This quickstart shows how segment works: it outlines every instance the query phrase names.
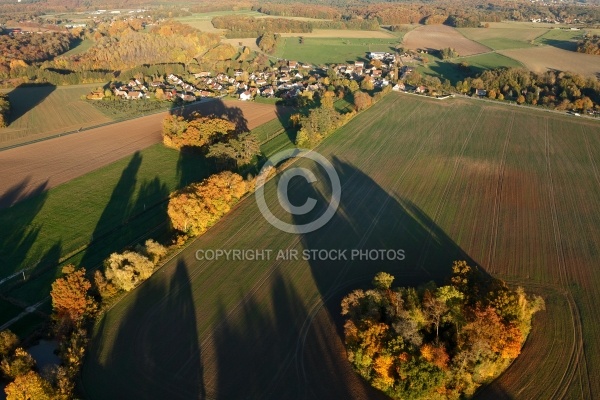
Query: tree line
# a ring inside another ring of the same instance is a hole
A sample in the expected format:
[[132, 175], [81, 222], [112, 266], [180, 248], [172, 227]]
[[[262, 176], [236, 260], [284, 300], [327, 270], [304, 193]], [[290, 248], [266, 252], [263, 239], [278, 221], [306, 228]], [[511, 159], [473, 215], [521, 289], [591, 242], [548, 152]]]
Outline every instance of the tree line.
[[236, 38], [257, 37], [266, 32], [291, 33], [307, 33], [312, 32], [312, 26], [309, 22], [280, 18], [257, 18], [245, 16], [233, 15], [225, 15], [212, 18], [212, 23], [215, 28], [222, 29], [227, 29], [225, 36], [229, 38]]
[[600, 110], [600, 83], [596, 77], [585, 77], [581, 75], [567, 72], [557, 72], [550, 71], [543, 73], [536, 73], [520, 68], [509, 68], [511, 69], [489, 70], [485, 71], [475, 78], [470, 78], [457, 82], [456, 89], [462, 93], [471, 93], [477, 89], [483, 89], [487, 91], [487, 97], [500, 100], [511, 99], [521, 104], [542, 105], [552, 109], [563, 110], [578, 110], [583, 112], [594, 109]]
[[505, 20], [528, 21], [533, 18], [544, 18], [569, 22], [577, 20], [589, 24], [595, 24], [600, 23], [600, 9], [590, 4], [555, 4], [551, 5], [527, 2], [515, 2], [507, 3], [501, 0], [466, 0], [459, 4], [451, 0], [440, 0], [432, 2], [417, 3], [403, 2], [381, 2], [380, 0], [364, 1], [350, 5], [342, 0], [329, 1], [327, 7], [310, 0], [292, 0], [288, 1], [280, 0], [277, 4], [265, 3], [252, 7], [258, 11], [272, 15], [304, 17], [328, 19], [336, 21], [344, 21], [353, 19], [376, 19], [379, 24], [383, 25], [406, 24], [439, 24], [443, 23], [457, 27], [475, 27], [480, 26], [482, 22], [496, 22]]
[[373, 386], [395, 399], [463, 398], [472, 396], [478, 387], [498, 376], [518, 356], [531, 328], [533, 314], [545, 308], [542, 297], [527, 294], [521, 287], [513, 289], [500, 280], [492, 278], [463, 261], [456, 261], [452, 268], [452, 275], [447, 285], [439, 286], [432, 282], [417, 288], [411, 287], [392, 288], [394, 277], [386, 272], [378, 273], [373, 280], [373, 288], [366, 290], [354, 290], [341, 301], [341, 313], [346, 319], [344, 330], [348, 359], [356, 371]]
[[591, 35], [587, 34], [583, 39], [578, 42], [577, 51], [581, 53], [591, 54], [596, 55], [600, 55], [600, 35]]
[[2, 93], [1, 95], [0, 93], [0, 127], [4, 127], [8, 126], [9, 122], [10, 114], [10, 105], [9, 98], [7, 94]]

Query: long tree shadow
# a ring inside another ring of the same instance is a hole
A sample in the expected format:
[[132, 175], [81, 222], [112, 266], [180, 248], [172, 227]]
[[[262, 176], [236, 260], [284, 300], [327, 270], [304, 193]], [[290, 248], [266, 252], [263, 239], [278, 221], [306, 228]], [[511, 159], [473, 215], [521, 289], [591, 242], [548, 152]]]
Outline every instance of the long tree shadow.
[[[180, 261], [175, 267], [156, 275], [129, 295], [136, 297], [129, 308], [122, 301], [117, 307], [122, 307], [119, 327], [112, 326], [105, 316], [96, 329], [84, 368], [83, 379], [87, 398], [96, 399], [116, 399], [125, 398], [148, 399], [204, 399], [203, 368], [201, 350], [199, 346], [196, 318], [196, 309], [188, 269], [185, 263]], [[118, 329], [118, 333], [109, 348], [102, 348], [101, 344], [107, 330]], [[125, 386], [128, 390], [126, 395], [122, 390]], [[139, 369], [140, 364], [144, 366], [143, 370]]]
[[11, 123], [19, 119], [46, 99], [52, 92], [56, 90], [56, 86], [48, 84], [35, 85], [27, 84], [21, 84], [8, 93], [9, 100], [11, 105], [10, 118]]
[[41, 227], [35, 224], [35, 218], [45, 204], [47, 197], [46, 187], [48, 183], [43, 183], [32, 189], [28, 189], [29, 185], [29, 180], [27, 179], [22, 182], [9, 189], [4, 195], [0, 197], [0, 204], [11, 204], [22, 196], [23, 191], [36, 193], [17, 206], [0, 210], [0, 226], [2, 226], [0, 237], [0, 280], [7, 277], [11, 272], [34, 266], [32, 265], [23, 265], [30, 249], [38, 237]]
[[[309, 262], [312, 274], [321, 296], [323, 307], [313, 315], [310, 325], [298, 340], [298, 351], [297, 370], [305, 393], [297, 398], [335, 398], [358, 399], [383, 397], [381, 393], [369, 387], [352, 371], [346, 358], [343, 342], [343, 323], [340, 304], [342, 298], [353, 289], [369, 287], [373, 276], [380, 271], [389, 272], [396, 277], [394, 284], [400, 286], [415, 286], [432, 280], [441, 283], [449, 278], [453, 260], [465, 260], [471, 265], [478, 268], [487, 276], [480, 266], [472, 259], [425, 213], [415, 204], [400, 194], [391, 194], [359, 169], [335, 158], [333, 163], [343, 186], [340, 204], [332, 219], [321, 229], [302, 235], [303, 248], [307, 250], [347, 250], [347, 260], [333, 261], [327, 259], [311, 258]], [[295, 216], [294, 222], [300, 225], [313, 221], [323, 212], [329, 201], [329, 187], [319, 190], [299, 177], [293, 190], [289, 192], [291, 204], [301, 205], [309, 198], [316, 199], [318, 206], [305, 215]], [[328, 179], [321, 171], [320, 179]], [[357, 252], [352, 258], [352, 251]]]
[[[35, 187], [30, 191], [28, 181], [26, 180], [9, 189], [5, 195], [0, 198], [0, 203], [10, 203], [21, 196], [23, 191], [37, 193], [15, 206], [0, 210], [0, 256], [0, 293], [5, 296], [10, 297], [11, 291], [17, 289], [26, 284], [41, 271], [58, 263], [62, 249], [62, 245], [59, 241], [43, 251], [33, 252], [32, 247], [40, 235], [41, 227], [36, 221], [36, 217], [43, 207], [47, 199], [46, 182]], [[19, 309], [11, 313], [4, 313], [0, 325], [3, 325], [19, 314]], [[20, 301], [16, 301], [22, 308], [31, 305]]]
[[[267, 291], [267, 300], [258, 296], [250, 296], [231, 315], [221, 306], [219, 310], [219, 319], [223, 322], [212, 332], [212, 345], [206, 347], [215, 350], [216, 371], [212, 371], [217, 381], [213, 388], [218, 399], [278, 399], [295, 398], [291, 395], [300, 389], [289, 377], [295, 373], [293, 367], [295, 335], [308, 315], [303, 300], [293, 285], [286, 280], [278, 268], [270, 279], [270, 287]], [[273, 305], [265, 308], [265, 303]]]
[[166, 205], [164, 201], [169, 193], [167, 186], [157, 177], [139, 183], [137, 176], [142, 165], [142, 155], [137, 151], [132, 157], [122, 173], [102, 213], [97, 222], [91, 238], [91, 242], [80, 262], [81, 265], [91, 269], [99, 265], [109, 254], [142, 241], [156, 228], [164, 225], [167, 220]]

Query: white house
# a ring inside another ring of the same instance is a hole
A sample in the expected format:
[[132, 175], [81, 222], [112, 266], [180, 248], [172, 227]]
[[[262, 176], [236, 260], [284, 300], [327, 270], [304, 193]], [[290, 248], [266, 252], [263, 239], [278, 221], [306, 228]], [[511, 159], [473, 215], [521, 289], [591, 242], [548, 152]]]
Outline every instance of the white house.
[[240, 94], [240, 100], [245, 101], [252, 100], [252, 96], [251, 92], [250, 92], [246, 90], [246, 91]]

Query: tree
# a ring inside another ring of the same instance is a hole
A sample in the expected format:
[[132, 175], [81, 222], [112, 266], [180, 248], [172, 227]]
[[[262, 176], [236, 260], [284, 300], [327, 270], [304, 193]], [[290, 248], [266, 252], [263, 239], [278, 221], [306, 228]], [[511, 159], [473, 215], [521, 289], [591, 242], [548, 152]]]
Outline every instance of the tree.
[[173, 227], [178, 230], [192, 236], [200, 235], [227, 213], [231, 208], [248, 190], [247, 185], [240, 175], [227, 171], [212, 175], [200, 183], [196, 183], [188, 186], [171, 194], [167, 211]]
[[81, 323], [84, 317], [91, 315], [96, 309], [96, 304], [93, 298], [89, 293], [91, 284], [85, 276], [85, 269], [82, 268], [76, 269], [72, 264], [63, 268], [64, 277], [57, 279], [52, 285], [51, 295], [53, 308], [53, 317], [60, 325], [75, 326]]
[[0, 357], [4, 357], [10, 354], [18, 347], [19, 343], [19, 338], [14, 333], [9, 330], [5, 330], [0, 332]]
[[204, 117], [194, 112], [189, 120], [185, 120], [182, 116], [167, 116], [163, 122], [163, 141], [166, 146], [178, 149], [186, 146], [197, 147], [203, 147], [214, 143], [219, 137], [223, 137], [234, 133], [235, 129], [235, 124], [227, 120], [214, 117]]
[[53, 396], [52, 389], [49, 383], [42, 378], [35, 371], [31, 371], [24, 375], [17, 376], [14, 381], [8, 384], [5, 389], [6, 396], [7, 400], [51, 400]]
[[365, 76], [361, 82], [360, 87], [360, 89], [367, 91], [373, 90], [374, 88], [374, 84], [372, 78], [369, 76]]
[[370, 95], [368, 93], [360, 91], [357, 91], [353, 93], [353, 101], [356, 111], [361, 111], [365, 109], [370, 107], [372, 104], [372, 99]]
[[105, 269], [105, 277], [119, 289], [129, 291], [136, 287], [140, 283], [151, 276], [155, 266], [153, 262], [145, 256], [136, 252], [130, 251], [126, 251], [122, 253], [113, 253], [104, 261]]
[[226, 164], [232, 162], [235, 169], [250, 163], [254, 157], [260, 153], [260, 142], [256, 134], [247, 132], [239, 135], [237, 138], [233, 138], [225, 142], [220, 142], [213, 145], [209, 148], [208, 157], [222, 160]]
[[11, 378], [14, 378], [20, 375], [26, 374], [29, 371], [31, 371], [35, 364], [35, 362], [31, 355], [21, 347], [19, 347], [14, 350], [13, 354], [2, 358], [2, 360], [0, 363], [0, 367], [4, 375]]
[[439, 339], [439, 328], [442, 321], [443, 316], [448, 312], [448, 307], [445, 302], [441, 299], [437, 298], [434, 294], [429, 291], [425, 291], [423, 298], [423, 310], [430, 323], [434, 325], [436, 334], [436, 340]]
[[391, 274], [384, 272], [380, 272], [375, 275], [375, 276], [372, 283], [374, 287], [384, 290], [390, 289], [393, 282], [394, 278]]
[[332, 91], [326, 91], [321, 97], [320, 101], [322, 107], [332, 109], [334, 108], [334, 98], [333, 100], [335, 93]]
[[516, 101], [517, 101], [518, 104], [523, 104], [525, 101], [525, 97], [523, 95], [519, 95]]

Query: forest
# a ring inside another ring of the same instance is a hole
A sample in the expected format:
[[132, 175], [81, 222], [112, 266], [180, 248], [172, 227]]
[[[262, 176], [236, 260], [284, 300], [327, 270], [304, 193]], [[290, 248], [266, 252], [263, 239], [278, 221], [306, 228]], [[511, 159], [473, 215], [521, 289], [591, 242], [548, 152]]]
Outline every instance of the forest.
[[[295, 0], [290, 2], [282, 1], [275, 3], [261, 3], [252, 9], [271, 15], [332, 19], [337, 20], [348, 20], [353, 18], [376, 19], [381, 25], [410, 24], [420, 23], [424, 24], [443, 23], [457, 27], [477, 27], [482, 22], [492, 22], [505, 20], [528, 21], [533, 18], [547, 18], [553, 20], [557, 19], [567, 22], [578, 21], [588, 23], [600, 24], [600, 11], [599, 7], [566, 4], [549, 6], [523, 1], [506, 3], [500, 0], [485, 1], [475, 0], [464, 1], [459, 4], [450, 0], [441, 0], [429, 2], [419, 2], [399, 1], [391, 2], [363, 1], [349, 4], [341, 0], [330, 2], [327, 6], [308, 0], [304, 2]], [[306, 3], [310, 3], [310, 7], [305, 7]]]
[[472, 396], [479, 386], [489, 382], [501, 373], [518, 356], [531, 328], [533, 315], [545, 307], [542, 297], [529, 295], [520, 287], [513, 289], [500, 280], [492, 278], [464, 261], [456, 261], [452, 268], [452, 275], [447, 285], [439, 286], [432, 282], [418, 288], [410, 287], [392, 288], [394, 277], [386, 272], [379, 272], [372, 281], [373, 288], [365, 290], [357, 289], [346, 296], [341, 303], [341, 313], [346, 318], [344, 329], [348, 359], [356, 371], [373, 386], [395, 399], [408, 399], [459, 398]]
[[69, 50], [71, 44], [74, 38], [70, 33], [66, 32], [61, 33], [55, 32], [50, 32], [42, 34], [35, 34], [7, 35], [9, 34], [0, 35], [0, 75], [6, 76], [11, 70], [20, 66], [22, 67], [35, 62], [45, 61], [53, 58]]

